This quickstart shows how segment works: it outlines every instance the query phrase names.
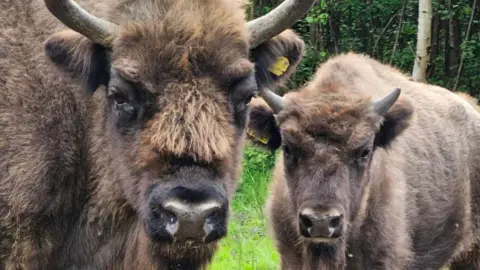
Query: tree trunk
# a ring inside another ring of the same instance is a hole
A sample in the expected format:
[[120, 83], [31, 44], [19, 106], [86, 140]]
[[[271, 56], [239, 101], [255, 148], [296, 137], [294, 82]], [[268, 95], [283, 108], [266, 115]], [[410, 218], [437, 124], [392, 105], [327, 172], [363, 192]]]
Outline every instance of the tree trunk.
[[321, 24], [317, 23], [313, 23], [311, 24], [310, 25], [310, 41], [313, 47], [314, 53], [313, 57], [313, 61], [316, 63], [318, 59], [319, 47], [319, 25]]
[[453, 77], [457, 74], [460, 60], [461, 53], [460, 44], [461, 46], [461, 41], [460, 24], [458, 19], [456, 19], [452, 18], [449, 23], [449, 45], [450, 49], [449, 52], [450, 52], [448, 60], [450, 65], [449, 72], [449, 76]]
[[260, 0], [258, 2], [258, 12], [256, 16], [257, 18], [262, 16], [263, 14], [262, 15], [263, 6], [263, 2], [264, 1]]
[[[441, 17], [437, 9], [434, 13], [432, 21], [432, 37], [431, 52], [430, 56], [429, 65], [427, 68], [427, 78], [428, 78], [434, 75], [436, 67], [435, 65], [435, 61], [439, 53], [440, 48], [440, 34], [441, 26], [440, 28], [441, 23], [440, 18]], [[444, 0], [439, 0], [438, 5], [440, 6], [444, 4]]]
[[[319, 49], [320, 37], [320, 23], [318, 22], [313, 22], [309, 24], [310, 39], [310, 43], [311, 43], [314, 49], [314, 60], [316, 63], [317, 59], [317, 53]], [[316, 1], [313, 5], [312, 9], [313, 8], [320, 6], [319, 5], [318, 1]]]
[[[453, 17], [448, 20], [448, 44], [447, 55], [445, 56], [446, 66], [446, 74], [450, 77], [455, 77], [458, 71], [459, 63], [460, 63], [461, 51], [460, 47], [461, 43], [461, 34], [460, 23], [458, 18]], [[454, 4], [456, 4], [456, 0], [448, 0], [447, 8], [451, 11]]]
[[332, 8], [329, 13], [328, 19], [328, 23], [330, 28], [330, 33], [332, 44], [331, 52], [332, 50], [337, 55], [340, 51], [340, 27], [339, 25], [340, 17], [339, 13]]
[[328, 36], [324, 25], [320, 23], [318, 23], [317, 26], [317, 38], [318, 38], [317, 42], [317, 46], [316, 50], [319, 51], [328, 51], [327, 44], [325, 43], [328, 43]]
[[338, 11], [336, 11], [335, 4], [335, 0], [331, 0], [326, 2], [327, 11], [328, 15], [327, 26], [329, 37], [327, 40], [328, 53], [332, 54], [336, 54], [340, 52], [339, 39], [340, 41], [340, 15]]
[[[369, 24], [362, 20], [361, 16], [358, 17], [358, 22], [360, 30], [360, 37], [362, 41], [362, 45], [361, 52], [367, 53], [371, 52], [372, 48], [371, 37], [369, 26]], [[370, 4], [370, 0], [365, 0], [364, 3], [364, 9], [368, 9]]]
[[250, 12], [249, 16], [250, 16], [249, 20], [251, 20], [255, 19], [255, 0], [250, 0]]
[[[441, 23], [441, 28], [445, 29], [444, 30], [444, 60], [445, 58], [444, 65], [444, 74], [447, 75], [448, 75], [450, 66], [449, 63], [449, 56], [450, 52], [449, 41], [449, 20], [447, 19], [448, 20], [443, 20]], [[448, 0], [449, 2], [451, 1], [449, 0]]]
[[419, 0], [419, 12], [418, 27], [417, 38], [416, 53], [412, 75], [413, 79], [417, 81], [426, 82], [426, 70], [429, 58], [429, 54], [431, 41], [431, 31], [432, 9], [432, 0]]
[[[472, 11], [468, 25], [467, 30], [465, 37], [465, 41], [468, 41], [470, 37], [471, 30], [472, 24], [474, 18], [475, 10], [475, 5], [476, 7], [477, 0], [474, 0], [472, 8]], [[464, 55], [462, 55], [461, 58], [460, 64], [459, 66], [457, 75], [454, 87], [453, 86], [453, 91], [456, 91], [457, 88], [459, 83], [460, 77], [462, 70], [464, 59]]]

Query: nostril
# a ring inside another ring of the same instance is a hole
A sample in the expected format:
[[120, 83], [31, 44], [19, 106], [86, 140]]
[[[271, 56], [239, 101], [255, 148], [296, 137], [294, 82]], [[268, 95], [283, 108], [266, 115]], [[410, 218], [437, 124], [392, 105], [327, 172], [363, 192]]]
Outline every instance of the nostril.
[[222, 209], [216, 208], [215, 210], [211, 211], [210, 212], [206, 217], [207, 220], [215, 220], [220, 219], [223, 215], [223, 211], [220, 210]]
[[299, 225], [300, 233], [305, 237], [311, 237], [313, 223], [310, 216], [301, 214], [299, 216]]
[[174, 213], [171, 212], [167, 210], [165, 210], [163, 214], [164, 215], [164, 219], [168, 221], [168, 222], [172, 224], [177, 222], [177, 218]]
[[173, 212], [164, 208], [158, 204], [152, 203], [148, 206], [150, 206], [148, 219], [146, 225], [148, 234], [156, 241], [171, 241], [177, 232], [179, 227], [179, 223], [177, 215]]
[[151, 211], [152, 215], [154, 218], [164, 220], [169, 222], [170, 223], [175, 223], [177, 220], [177, 216], [172, 212], [159, 206], [153, 206], [155, 207], [151, 207]]
[[341, 222], [342, 216], [334, 216], [336, 217], [331, 217], [330, 221], [329, 222], [329, 227], [333, 229], [334, 229], [339, 227]]
[[331, 239], [340, 237], [343, 233], [343, 221], [344, 215], [335, 209], [323, 212], [324, 211], [317, 211], [311, 208], [305, 208], [301, 210], [298, 217], [299, 219], [298, 221], [299, 231], [302, 236], [306, 238], [313, 238], [324, 239], [331, 238]]
[[312, 227], [313, 224], [309, 216], [300, 214], [300, 220], [304, 227], [308, 228]]
[[226, 224], [226, 210], [222, 208], [218, 208], [208, 214], [205, 221], [203, 228], [206, 234], [204, 239], [204, 243], [209, 243], [224, 237], [227, 233]]

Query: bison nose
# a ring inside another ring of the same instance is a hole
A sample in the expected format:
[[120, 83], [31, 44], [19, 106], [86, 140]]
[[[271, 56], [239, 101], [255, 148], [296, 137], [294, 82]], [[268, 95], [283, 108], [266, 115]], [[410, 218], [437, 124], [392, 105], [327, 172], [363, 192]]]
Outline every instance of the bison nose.
[[[226, 226], [227, 216], [227, 204], [221, 200], [209, 198], [197, 199], [201, 196], [196, 195], [189, 198], [185, 198], [173, 196], [168, 198], [160, 203], [150, 202], [150, 215], [148, 223], [149, 231], [151, 236], [158, 241], [163, 241], [167, 240], [179, 242], [183, 242], [190, 241], [200, 243], [209, 243], [225, 236], [227, 232]], [[195, 191], [190, 192], [195, 194]]]
[[176, 218], [175, 227], [171, 227], [170, 233], [176, 240], [186, 240], [201, 241], [205, 243], [211, 242], [225, 236], [226, 232], [226, 228], [225, 224], [226, 218], [226, 209], [220, 202], [214, 201], [208, 201], [201, 203], [191, 203], [181, 202], [175, 199], [166, 201], [163, 206], [164, 209], [172, 213]]
[[310, 208], [306, 208], [301, 210], [299, 216], [299, 222], [300, 232], [304, 237], [311, 238], [325, 238], [332, 239], [340, 237], [343, 233], [343, 214], [338, 211], [334, 209], [324, 212], [315, 211]]

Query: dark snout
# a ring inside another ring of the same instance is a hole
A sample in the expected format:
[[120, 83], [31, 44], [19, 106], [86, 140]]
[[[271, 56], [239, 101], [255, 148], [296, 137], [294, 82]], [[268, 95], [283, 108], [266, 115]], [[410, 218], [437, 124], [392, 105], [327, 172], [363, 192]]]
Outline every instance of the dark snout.
[[228, 203], [224, 196], [217, 191], [183, 186], [179, 186], [166, 190], [161, 187], [154, 188], [150, 197], [149, 204], [149, 215], [147, 227], [149, 233], [154, 240], [161, 241], [165, 241], [184, 242], [188, 241], [206, 244], [219, 239], [225, 236], [227, 231], [226, 227], [227, 225]]
[[315, 210], [315, 208], [309, 207], [305, 207], [300, 210], [299, 217], [299, 226], [300, 232], [304, 237], [309, 238], [319, 239], [321, 241], [322, 239], [326, 241], [331, 240], [338, 238], [343, 235], [344, 225], [344, 216], [343, 212], [337, 209], [331, 209], [327, 211], [323, 211]]

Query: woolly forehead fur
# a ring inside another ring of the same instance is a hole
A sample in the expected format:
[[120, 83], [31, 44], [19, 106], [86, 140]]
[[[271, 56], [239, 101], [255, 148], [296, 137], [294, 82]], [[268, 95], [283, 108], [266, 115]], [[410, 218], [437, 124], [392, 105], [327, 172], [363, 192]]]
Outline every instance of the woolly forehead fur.
[[[380, 79], [377, 68], [389, 69], [397, 76], [401, 76], [399, 71], [389, 66], [378, 67], [378, 64], [367, 56], [351, 53], [347, 53], [335, 57], [321, 65], [316, 72], [314, 78], [301, 90], [288, 93], [284, 96], [287, 104], [284, 110], [278, 115], [277, 119], [282, 129], [292, 131], [297, 130], [315, 137], [324, 137], [341, 144], [347, 144], [346, 147], [354, 147], [373, 135], [379, 129], [381, 122], [381, 116], [371, 113], [369, 109], [372, 101], [387, 94], [393, 88]], [[410, 101], [405, 96], [401, 96], [392, 107], [389, 113], [395, 113], [411, 108]]]
[[116, 18], [120, 20], [128, 19], [130, 23], [122, 24], [118, 38], [113, 42], [112, 65], [124, 79], [139, 83], [145, 91], [158, 93], [156, 103], [162, 108], [147, 124], [142, 137], [143, 145], [164, 154], [185, 155], [208, 162], [227, 158], [232, 155], [235, 132], [227, 98], [226, 87], [230, 81], [251, 74], [255, 65], [248, 60], [248, 34], [246, 30], [244, 10], [241, 2], [220, 0], [177, 0], [157, 1], [152, 0], [143, 2], [133, 1], [119, 6], [124, 17]]
[[346, 95], [334, 89], [327, 92], [322, 92], [310, 89], [305, 89], [300, 92], [291, 92], [284, 97], [288, 100], [288, 106], [278, 115], [277, 119], [282, 130], [290, 134], [298, 136], [302, 134], [312, 138], [322, 138], [334, 143], [343, 145], [349, 148], [353, 148], [357, 147], [374, 134], [376, 129], [375, 125], [378, 119], [374, 115], [369, 113], [371, 98], [354, 95]]
[[242, 65], [248, 58], [248, 34], [246, 30], [244, 10], [237, 1], [213, 0], [201, 0], [155, 1], [151, 0], [146, 2], [134, 1], [130, 5], [120, 6], [128, 13], [123, 16], [129, 16], [128, 22], [124, 24], [120, 23], [120, 30], [118, 38], [114, 41], [112, 58], [113, 64], [120, 68], [123, 64], [131, 72], [136, 71], [139, 77], [134, 77], [154, 84], [163, 83], [168, 79], [190, 79], [194, 76], [233, 77], [245, 75], [253, 69], [253, 63]]

